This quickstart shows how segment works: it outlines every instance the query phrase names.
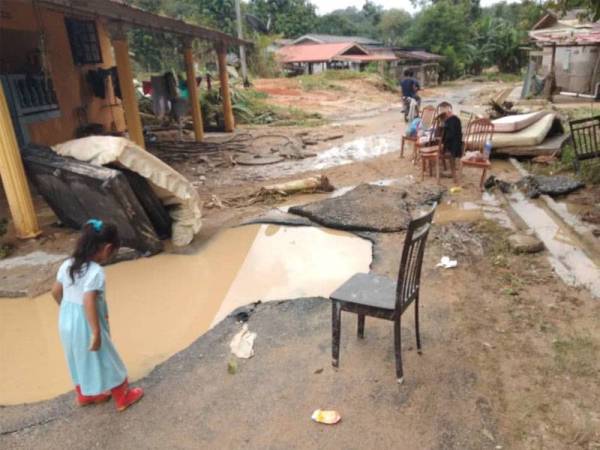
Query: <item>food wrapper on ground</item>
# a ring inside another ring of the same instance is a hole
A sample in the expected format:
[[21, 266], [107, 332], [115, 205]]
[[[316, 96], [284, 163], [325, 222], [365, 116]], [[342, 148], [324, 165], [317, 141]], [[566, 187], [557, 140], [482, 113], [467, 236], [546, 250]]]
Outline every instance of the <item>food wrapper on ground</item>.
[[331, 425], [338, 423], [341, 419], [340, 415], [337, 411], [331, 410], [324, 410], [318, 409], [313, 412], [311, 419], [317, 423], [321, 423]]

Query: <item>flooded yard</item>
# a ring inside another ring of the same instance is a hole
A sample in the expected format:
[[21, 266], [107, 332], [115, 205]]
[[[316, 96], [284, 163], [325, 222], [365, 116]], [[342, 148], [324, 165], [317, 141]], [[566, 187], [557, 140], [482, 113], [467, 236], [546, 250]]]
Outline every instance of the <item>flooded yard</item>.
[[[336, 287], [356, 272], [368, 272], [371, 261], [371, 243], [348, 233], [310, 227], [281, 227], [269, 225], [252, 225], [224, 230], [192, 255], [162, 255], [107, 267], [107, 295], [113, 339], [127, 366], [131, 378], [135, 380], [147, 375], [155, 366], [186, 347], [236, 308], [254, 302], [329, 295]], [[0, 345], [2, 352], [0, 379], [0, 404], [5, 405], [46, 400], [72, 389], [58, 334], [58, 308], [48, 293], [34, 299], [0, 299]]]

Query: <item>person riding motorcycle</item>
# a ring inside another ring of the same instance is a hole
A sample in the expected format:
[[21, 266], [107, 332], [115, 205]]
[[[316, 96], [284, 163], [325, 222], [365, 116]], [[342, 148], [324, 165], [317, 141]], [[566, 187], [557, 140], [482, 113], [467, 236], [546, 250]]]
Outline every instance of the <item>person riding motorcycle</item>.
[[410, 107], [411, 99], [417, 103], [417, 107], [420, 107], [421, 99], [418, 94], [418, 92], [421, 88], [419, 82], [414, 78], [414, 74], [411, 70], [407, 70], [404, 74], [405, 78], [401, 82], [401, 86], [403, 98], [405, 120], [408, 121], [409, 117], [408, 118]]

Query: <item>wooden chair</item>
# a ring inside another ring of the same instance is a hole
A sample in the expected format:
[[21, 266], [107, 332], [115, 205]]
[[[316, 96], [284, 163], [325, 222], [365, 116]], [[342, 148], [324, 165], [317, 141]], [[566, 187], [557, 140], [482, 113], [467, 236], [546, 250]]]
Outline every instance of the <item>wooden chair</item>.
[[465, 132], [468, 130], [471, 123], [474, 119], [478, 118], [477, 115], [471, 112], [465, 110], [461, 110], [458, 115], [459, 119], [461, 123], [462, 130]]
[[[422, 127], [426, 130], [431, 128], [433, 124], [435, 117], [435, 112], [436, 110], [433, 106], [429, 105], [422, 108], [420, 113], [420, 117], [422, 121]], [[401, 159], [404, 156], [405, 142], [411, 142], [413, 150], [413, 158], [412, 156], [413, 164], [416, 160], [417, 151], [417, 145], [419, 138], [418, 136], [402, 136], [401, 147]]]
[[345, 311], [357, 314], [358, 322], [357, 333], [359, 338], [364, 338], [365, 316], [394, 321], [394, 342], [396, 365], [396, 376], [399, 383], [403, 383], [403, 372], [401, 352], [401, 316], [414, 301], [416, 342], [418, 354], [421, 354], [421, 344], [419, 328], [419, 307], [420, 279], [425, 245], [437, 204], [434, 204], [430, 212], [410, 222], [404, 244], [397, 281], [385, 277], [372, 274], [358, 273], [353, 276], [334, 292], [330, 297], [332, 304], [332, 366], [339, 367], [339, 361], [341, 330], [341, 312]]
[[571, 121], [569, 123], [575, 155], [574, 161], [575, 170], [580, 173], [582, 162], [596, 158], [600, 158], [600, 115]]
[[466, 153], [461, 160], [461, 165], [467, 167], [474, 167], [482, 170], [482, 175], [480, 181], [480, 189], [482, 189], [488, 169], [491, 168], [491, 162], [484, 152], [485, 143], [492, 140], [494, 132], [494, 125], [489, 119], [481, 118], [472, 120], [467, 131], [464, 141], [464, 147], [465, 153], [470, 152], [479, 152], [480, 156], [476, 159], [467, 159]]
[[418, 145], [419, 152], [419, 156], [421, 160], [422, 168], [422, 181], [424, 180], [427, 169], [429, 170], [430, 176], [433, 176], [433, 167], [435, 164], [436, 175], [436, 179], [439, 184], [440, 180], [440, 162], [444, 159], [443, 144], [443, 123], [442, 118], [438, 115], [435, 120], [429, 142]]

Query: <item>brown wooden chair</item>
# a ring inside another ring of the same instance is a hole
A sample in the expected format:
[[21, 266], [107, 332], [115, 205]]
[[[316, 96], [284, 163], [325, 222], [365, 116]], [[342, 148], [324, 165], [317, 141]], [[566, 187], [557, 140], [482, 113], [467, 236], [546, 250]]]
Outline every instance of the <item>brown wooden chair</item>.
[[443, 122], [442, 118], [439, 114], [435, 120], [429, 142], [419, 145], [419, 156], [421, 160], [422, 170], [422, 181], [424, 180], [426, 171], [429, 170], [430, 176], [433, 176], [433, 167], [435, 166], [436, 175], [435, 173], [437, 182], [440, 183], [440, 162], [444, 159], [443, 144]]
[[[468, 128], [466, 136], [464, 138], [464, 146], [465, 154], [461, 160], [462, 167], [474, 167], [482, 170], [482, 175], [480, 181], [480, 189], [482, 189], [488, 169], [492, 167], [489, 158], [485, 155], [484, 148], [487, 141], [491, 142], [494, 134], [494, 125], [489, 119], [482, 118], [472, 120]], [[477, 152], [480, 154], [475, 158], [468, 158], [467, 152]]]
[[[420, 112], [420, 117], [422, 121], [422, 125], [423, 129], [427, 130], [431, 128], [433, 124], [435, 118], [435, 114], [436, 108], [430, 105], [429, 105], [422, 108]], [[401, 158], [405, 157], [404, 156], [405, 142], [411, 142], [413, 150], [412, 162], [415, 163], [418, 155], [418, 144], [419, 136], [402, 136], [401, 147]]]
[[401, 352], [401, 316], [414, 301], [416, 342], [418, 354], [421, 354], [421, 344], [419, 328], [419, 308], [420, 278], [424, 252], [427, 238], [437, 204], [434, 204], [430, 212], [410, 222], [404, 244], [397, 281], [385, 277], [372, 274], [358, 273], [353, 276], [334, 292], [330, 297], [332, 304], [332, 366], [339, 367], [339, 361], [341, 330], [341, 311], [356, 313], [358, 317], [358, 324], [357, 333], [359, 338], [364, 338], [365, 316], [394, 321], [394, 342], [396, 365], [396, 376], [399, 383], [403, 383], [403, 372]]

